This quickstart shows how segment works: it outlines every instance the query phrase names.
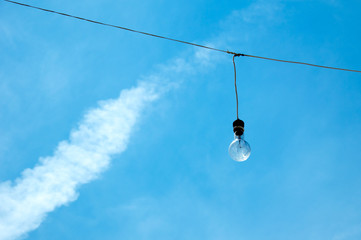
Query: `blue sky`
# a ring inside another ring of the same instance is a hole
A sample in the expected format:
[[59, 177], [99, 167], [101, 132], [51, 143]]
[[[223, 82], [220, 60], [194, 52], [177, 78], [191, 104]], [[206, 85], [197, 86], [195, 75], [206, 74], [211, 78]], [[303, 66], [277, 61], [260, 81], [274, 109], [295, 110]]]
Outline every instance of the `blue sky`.
[[[253, 149], [250, 159], [242, 163], [234, 162], [228, 155], [228, 146], [233, 139], [232, 122], [236, 119], [232, 60], [231, 56], [83, 22], [0, 2], [0, 239], [7, 239], [231, 239], [319, 239], [352, 240], [361, 238], [361, 147], [361, 74], [344, 72], [244, 58], [236, 58], [239, 85], [240, 117], [246, 124], [245, 137]], [[306, 1], [220, 1], [206, 0], [163, 1], [159, 0], [139, 1], [44, 1], [24, 2], [93, 19], [239, 52], [355, 69], [361, 69], [360, 2], [332, 0]]]

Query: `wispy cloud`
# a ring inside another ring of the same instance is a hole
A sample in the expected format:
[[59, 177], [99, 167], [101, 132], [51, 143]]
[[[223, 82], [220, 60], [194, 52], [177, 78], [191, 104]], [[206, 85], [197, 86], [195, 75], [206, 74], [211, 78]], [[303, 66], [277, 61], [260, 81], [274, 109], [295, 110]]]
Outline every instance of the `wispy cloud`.
[[276, 1], [269, 2], [267, 1], [257, 1], [249, 6], [249, 7], [238, 12], [241, 16], [243, 20], [244, 21], [248, 23], [257, 23], [264, 22], [265, 20], [269, 21], [276, 22], [280, 21], [282, 19], [279, 15], [281, 8], [282, 10], [282, 5]]
[[[7, 240], [16, 239], [39, 227], [47, 214], [56, 208], [76, 200], [78, 196], [77, 190], [79, 186], [93, 180], [108, 167], [112, 156], [123, 152], [126, 148], [133, 129], [143, 109], [165, 92], [177, 85], [184, 74], [192, 73], [204, 61], [199, 58], [210, 58], [207, 54], [198, 52], [188, 60], [182, 59], [175, 59], [165, 65], [159, 66], [155, 73], [144, 77], [136, 87], [122, 91], [117, 99], [112, 99], [99, 102], [98, 107], [87, 112], [75, 130], [71, 131], [69, 139], [59, 143], [53, 155], [39, 159], [39, 163], [34, 168], [24, 170], [21, 177], [12, 182], [8, 181], [0, 184], [0, 240]], [[177, 81], [168, 81], [177, 77]]]
[[27, 169], [23, 172], [21, 177], [12, 182], [5, 182], [0, 185], [0, 240], [14, 239], [38, 227], [47, 213], [52, 211], [57, 207], [73, 201], [77, 198], [77, 187], [92, 180], [108, 167], [112, 155], [120, 153], [125, 150], [131, 132], [144, 106], [158, 97], [156, 85], [143, 82], [134, 88], [122, 91], [119, 98], [100, 102], [98, 107], [89, 111], [80, 123], [77, 129], [72, 131], [68, 141], [60, 142], [53, 156], [40, 158], [38, 165], [31, 169]]
[[339, 233], [333, 237], [333, 240], [338, 240], [355, 239], [359, 239], [361, 236], [361, 224], [357, 224], [357, 225], [352, 226], [344, 231], [340, 233]]
[[[78, 195], [77, 191], [78, 187], [93, 180], [107, 168], [113, 155], [123, 152], [126, 148], [133, 129], [142, 111], [153, 101], [159, 97], [162, 93], [180, 82], [184, 74], [189, 74], [209, 66], [220, 55], [213, 55], [208, 51], [201, 49], [188, 59], [179, 58], [174, 60], [170, 63], [159, 67], [157, 72], [149, 76], [145, 76], [139, 85], [131, 89], [123, 90], [118, 98], [100, 102], [98, 107], [87, 112], [76, 129], [71, 132], [68, 140], [59, 143], [53, 155], [49, 157], [40, 158], [39, 163], [34, 168], [24, 170], [21, 176], [14, 181], [8, 181], [0, 184], [0, 240], [7, 240], [16, 239], [39, 227], [48, 213], [61, 206], [76, 200]], [[217, 44], [224, 45], [223, 40], [217, 40]], [[167, 81], [176, 79], [178, 81]], [[246, 18], [251, 19], [251, 15]]]

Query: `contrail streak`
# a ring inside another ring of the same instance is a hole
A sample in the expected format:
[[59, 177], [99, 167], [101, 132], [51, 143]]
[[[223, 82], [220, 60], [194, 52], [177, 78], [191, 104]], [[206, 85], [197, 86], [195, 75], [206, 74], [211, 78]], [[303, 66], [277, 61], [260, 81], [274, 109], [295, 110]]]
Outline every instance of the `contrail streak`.
[[156, 99], [159, 95], [156, 90], [156, 84], [140, 83], [137, 87], [122, 91], [119, 98], [100, 102], [98, 107], [88, 111], [76, 129], [71, 132], [69, 140], [60, 142], [52, 156], [40, 158], [38, 165], [31, 169], [23, 171], [22, 176], [13, 182], [5, 182], [0, 184], [0, 240], [6, 240], [15, 239], [38, 227], [49, 212], [60, 206], [75, 200], [77, 196], [77, 187], [94, 179], [108, 167], [112, 155], [119, 153], [125, 150], [133, 127], [139, 117], [141, 112], [148, 103]]

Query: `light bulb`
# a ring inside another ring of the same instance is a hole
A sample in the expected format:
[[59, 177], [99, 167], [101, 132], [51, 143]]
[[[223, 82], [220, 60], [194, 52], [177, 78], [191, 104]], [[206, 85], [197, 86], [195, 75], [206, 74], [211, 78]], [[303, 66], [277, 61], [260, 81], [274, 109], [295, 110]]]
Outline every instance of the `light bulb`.
[[229, 148], [229, 154], [232, 159], [240, 162], [244, 161], [248, 159], [251, 153], [250, 145], [244, 140], [244, 123], [242, 120], [238, 119], [233, 122], [234, 140], [230, 145]]
[[233, 160], [241, 162], [247, 160], [249, 157], [251, 153], [250, 145], [243, 139], [243, 136], [245, 135], [239, 136], [235, 134], [235, 138], [233, 142], [230, 144], [229, 149], [229, 154], [230, 156]]

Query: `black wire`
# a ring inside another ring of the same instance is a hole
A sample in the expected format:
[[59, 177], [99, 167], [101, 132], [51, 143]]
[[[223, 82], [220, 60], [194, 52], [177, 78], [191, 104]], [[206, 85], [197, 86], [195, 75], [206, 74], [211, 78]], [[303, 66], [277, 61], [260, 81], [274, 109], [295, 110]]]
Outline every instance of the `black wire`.
[[137, 33], [150, 36], [168, 40], [186, 44], [199, 47], [221, 52], [228, 53], [227, 51], [210, 47], [181, 40], [171, 38], [158, 35], [141, 31], [128, 28], [115, 25], [101, 22], [85, 18], [72, 15], [64, 13], [38, 7], [22, 3], [17, 2], [10, 0], [4, 0], [4, 1], [16, 4], [27, 7], [44, 11], [61, 15], [89, 22], [105, 26], [112, 27], [120, 29]]
[[359, 70], [348, 69], [335, 67], [326, 66], [322, 65], [318, 65], [304, 62], [292, 61], [288, 60], [284, 60], [272, 58], [265, 57], [252, 55], [244, 54], [243, 55], [243, 56], [255, 58], [267, 60], [288, 63], [298, 64], [305, 65], [322, 68], [337, 70], [346, 71], [361, 73], [361, 71]]
[[230, 54], [234, 56], [242, 56], [261, 59], [280, 62], [305, 65], [321, 68], [332, 69], [337, 70], [354, 72], [361, 73], [361, 71], [359, 70], [348, 69], [342, 68], [319, 65], [303, 62], [284, 60], [253, 55], [238, 53], [215, 48], [203, 45], [185, 41], [172, 38], [154, 34], [141, 31], [132, 29], [111, 24], [101, 22], [89, 19], [68, 14], [38, 7], [18, 2], [10, 0], [4, 0], [4, 1], [15, 4], [35, 9], [52, 13], [85, 21], [105, 26], [112, 27], [128, 31], [145, 35], [159, 38], [172, 41], [190, 45], [211, 50], [225, 53]]
[[238, 95], [237, 88], [236, 73], [236, 67], [234, 59], [237, 55], [238, 54], [234, 54], [232, 60], [233, 60], [234, 72], [234, 83], [235, 89], [236, 101], [236, 105], [237, 119], [239, 119], [238, 114]]

